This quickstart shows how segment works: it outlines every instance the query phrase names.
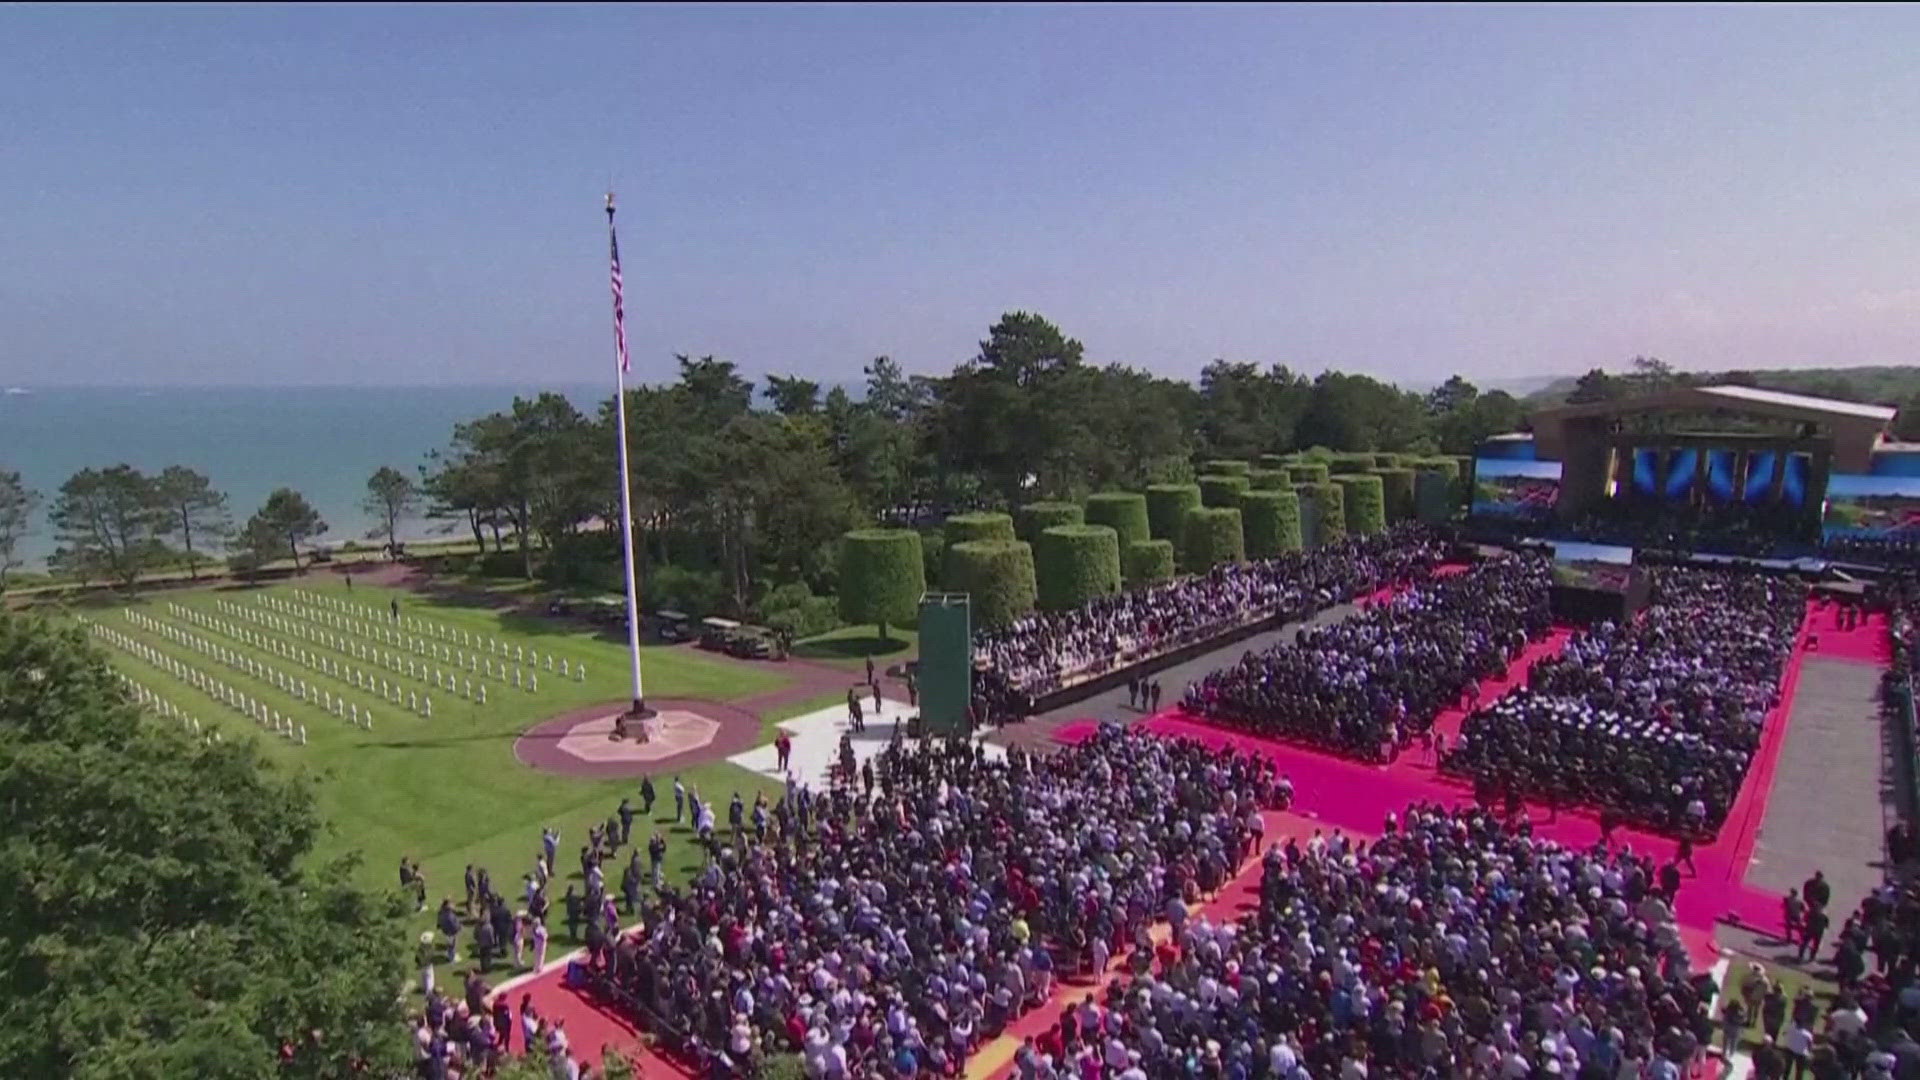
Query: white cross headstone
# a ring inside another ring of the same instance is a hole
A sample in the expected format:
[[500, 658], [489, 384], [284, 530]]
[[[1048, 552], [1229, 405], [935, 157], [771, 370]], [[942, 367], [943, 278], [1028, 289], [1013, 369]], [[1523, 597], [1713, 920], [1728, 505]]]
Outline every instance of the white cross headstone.
[[525, 659], [524, 650], [524, 646], [516, 645], [515, 649], [516, 659], [517, 662], [524, 663]]
[[464, 681], [464, 696], [471, 699], [473, 696], [473, 686], [472, 681], [469, 679]]
[[560, 673], [562, 677], [570, 677], [569, 662], [564, 658], [560, 660]]
[[514, 669], [513, 684], [516, 689], [521, 688], [522, 684], [521, 669], [517, 667]]
[[300, 724], [298, 730], [298, 741], [299, 745], [303, 746], [307, 745], [307, 732], [305, 724]]
[[484, 683], [478, 687], [478, 703], [484, 706], [487, 700], [487, 689]]
[[530, 673], [528, 692], [538, 692], [538, 679], [537, 672]]
[[546, 669], [551, 673], [554, 669], [555, 663], [553, 655], [549, 653], [546, 657]]
[[582, 662], [576, 666], [576, 682], [583, 682], [585, 677], [585, 664]]
[[432, 701], [430, 695], [424, 699], [424, 717], [431, 719], [432, 715]]
[[419, 708], [419, 699], [418, 692], [410, 691], [408, 695], [409, 703], [409, 710], [417, 712]]

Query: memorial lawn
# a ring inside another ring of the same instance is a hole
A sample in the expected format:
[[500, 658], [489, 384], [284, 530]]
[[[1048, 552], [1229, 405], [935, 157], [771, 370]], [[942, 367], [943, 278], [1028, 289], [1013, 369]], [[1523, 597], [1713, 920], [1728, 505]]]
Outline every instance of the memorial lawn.
[[[416, 930], [425, 930], [441, 895], [462, 898], [465, 865], [486, 866], [503, 895], [518, 896], [521, 875], [531, 870], [543, 826], [558, 826], [562, 834], [556, 874], [562, 882], [578, 875], [577, 854], [590, 823], [604, 822], [625, 795], [639, 808], [638, 779], [586, 780], [537, 771], [520, 763], [512, 753], [516, 736], [542, 719], [584, 705], [628, 697], [626, 653], [623, 645], [540, 620], [435, 601], [404, 590], [303, 582], [279, 586], [161, 593], [132, 602], [78, 607], [75, 614], [162, 654], [157, 664], [98, 634], [94, 639], [117, 670], [228, 740], [252, 738], [275, 765], [312, 780], [321, 816], [330, 829], [315, 845], [315, 864], [354, 852], [362, 858], [358, 878], [370, 885], [395, 888], [402, 856], [418, 860], [428, 884], [428, 908]], [[777, 690], [786, 678], [680, 648], [644, 648], [643, 670], [648, 697], [732, 700]], [[169, 660], [219, 681], [306, 729], [306, 745], [274, 733], [176, 675]], [[682, 771], [684, 782], [723, 804], [734, 789], [747, 798], [773, 785], [728, 763], [716, 762]], [[279, 687], [294, 680], [372, 714], [370, 730]], [[388, 642], [392, 621], [333, 609], [334, 600], [385, 614], [397, 598], [405, 628], [426, 620], [418, 641]], [[510, 678], [486, 678], [466, 669], [460, 655], [538, 673], [538, 690], [514, 689]], [[434, 648], [433, 669], [447, 675], [458, 669], [456, 691], [430, 690], [425, 656], [411, 648]], [[671, 818], [671, 774], [658, 777], [657, 817]], [[684, 866], [692, 850], [684, 832], [671, 835], [670, 861]], [[408, 693], [433, 697], [431, 718], [409, 709]], [[215, 647], [217, 655], [179, 638], [182, 633]], [[642, 842], [649, 823], [635, 820], [636, 841]], [[397, 706], [380, 682], [403, 692]], [[438, 648], [445, 646], [456, 659], [440, 663]], [[487, 685], [486, 703], [478, 703], [477, 684]], [[564, 929], [556, 929], [555, 948], [565, 945]], [[518, 663], [520, 649], [539, 662]], [[347, 674], [356, 668], [369, 690]]]

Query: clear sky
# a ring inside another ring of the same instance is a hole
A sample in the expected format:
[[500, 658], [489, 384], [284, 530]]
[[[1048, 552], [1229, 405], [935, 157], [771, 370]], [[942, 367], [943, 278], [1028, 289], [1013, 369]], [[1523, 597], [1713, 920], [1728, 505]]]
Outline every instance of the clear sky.
[[601, 191], [611, 176], [620, 193], [632, 346], [643, 376], [662, 376], [676, 351], [721, 354], [746, 368], [848, 381], [876, 353], [929, 373], [963, 360], [1002, 310], [1037, 309], [1086, 342], [1089, 357], [1189, 376], [1215, 355], [1432, 382], [1456, 369], [1483, 382], [1582, 369], [1650, 352], [1684, 368], [1918, 362], [1920, 286], [1920, 10], [1896, 7], [1541, 8], [911, 7], [0, 8], [0, 383], [270, 384], [579, 383], [611, 376]]

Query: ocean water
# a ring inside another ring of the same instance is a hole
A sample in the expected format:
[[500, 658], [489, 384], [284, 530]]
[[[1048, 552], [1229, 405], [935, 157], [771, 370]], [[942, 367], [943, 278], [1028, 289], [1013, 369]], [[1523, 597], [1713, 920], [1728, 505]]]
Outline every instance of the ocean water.
[[[24, 547], [30, 569], [37, 569], [55, 544], [44, 510], [61, 484], [79, 469], [126, 463], [151, 474], [176, 463], [202, 471], [225, 493], [237, 524], [252, 514], [275, 487], [288, 486], [301, 492], [329, 524], [322, 543], [362, 541], [374, 522], [360, 509], [368, 476], [385, 464], [414, 477], [427, 452], [447, 445], [455, 423], [509, 408], [516, 393], [526, 397], [546, 388], [566, 394], [583, 412], [594, 412], [613, 387], [525, 387], [377, 388], [30, 388], [27, 394], [0, 392], [0, 470], [17, 470], [44, 498]], [[404, 538], [434, 536], [443, 524], [422, 519], [405, 522]]]

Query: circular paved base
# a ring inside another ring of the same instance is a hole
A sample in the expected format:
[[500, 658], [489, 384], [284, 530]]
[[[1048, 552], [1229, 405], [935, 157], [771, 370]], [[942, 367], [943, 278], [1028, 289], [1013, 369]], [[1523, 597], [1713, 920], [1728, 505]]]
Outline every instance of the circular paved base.
[[649, 741], [611, 738], [615, 722], [631, 703], [623, 701], [581, 708], [544, 721], [520, 735], [514, 745], [515, 756], [529, 767], [572, 776], [599, 778], [637, 776], [719, 760], [753, 748], [759, 741], [759, 719], [745, 710], [715, 702], [681, 699], [648, 700], [648, 705], [660, 714], [647, 722]]

